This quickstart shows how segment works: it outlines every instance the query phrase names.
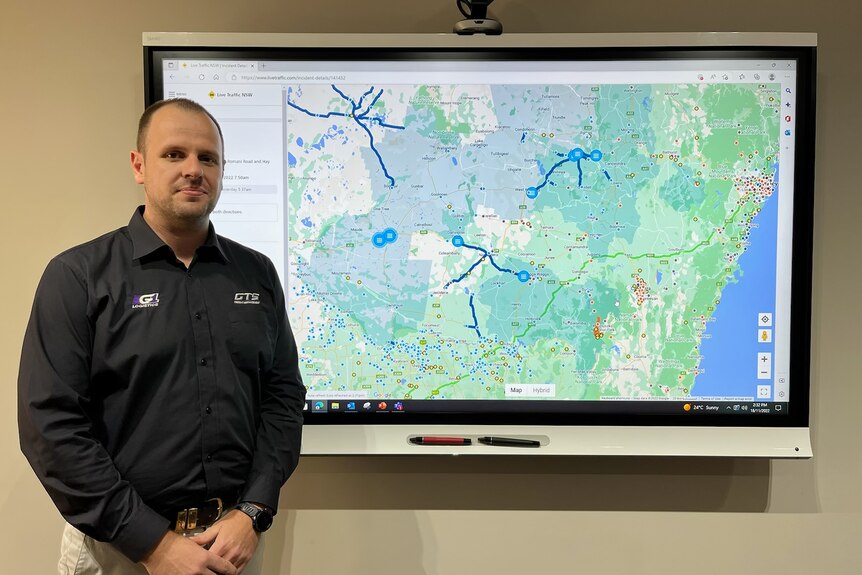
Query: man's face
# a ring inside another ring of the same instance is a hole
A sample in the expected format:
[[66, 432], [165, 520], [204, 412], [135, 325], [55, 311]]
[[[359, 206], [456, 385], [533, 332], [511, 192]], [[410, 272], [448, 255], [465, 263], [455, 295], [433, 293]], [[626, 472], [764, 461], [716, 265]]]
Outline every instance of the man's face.
[[205, 114], [185, 110], [176, 106], [169, 105], [158, 110], [153, 114], [145, 139], [145, 152], [132, 151], [131, 160], [136, 182], [144, 185], [145, 197], [145, 220], [155, 228], [179, 231], [190, 229], [199, 229], [208, 224], [208, 217], [215, 207], [221, 191], [223, 166], [222, 145], [216, 126]]

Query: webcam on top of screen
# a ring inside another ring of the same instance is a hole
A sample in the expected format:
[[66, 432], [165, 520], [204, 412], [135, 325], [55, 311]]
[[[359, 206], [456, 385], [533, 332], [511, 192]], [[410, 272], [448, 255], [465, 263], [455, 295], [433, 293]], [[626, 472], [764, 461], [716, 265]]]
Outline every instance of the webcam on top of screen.
[[488, 6], [494, 0], [456, 0], [456, 4], [460, 12], [464, 15], [465, 19], [457, 22], [454, 26], [454, 33], [461, 35], [472, 35], [476, 34], [495, 35], [500, 35], [503, 31], [502, 25], [499, 21], [487, 18], [487, 12]]

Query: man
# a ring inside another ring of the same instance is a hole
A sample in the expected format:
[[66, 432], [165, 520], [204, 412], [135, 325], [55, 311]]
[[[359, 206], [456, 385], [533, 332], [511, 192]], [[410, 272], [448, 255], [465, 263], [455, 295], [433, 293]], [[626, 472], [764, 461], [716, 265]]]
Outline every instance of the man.
[[297, 465], [305, 391], [298, 369], [297, 350], [286, 315], [284, 296], [276, 270], [266, 257], [216, 234], [208, 218], [219, 198], [224, 162], [222, 131], [213, 117], [195, 102], [181, 99], [160, 102], [147, 109], [140, 120], [137, 145], [130, 158], [135, 180], [144, 187], [145, 200], [127, 226], [58, 255], [48, 265], [39, 286], [24, 341], [19, 376], [19, 427], [22, 450], [68, 524], [61, 549], [60, 573], [237, 574], [248, 566], [277, 507], [279, 490]]

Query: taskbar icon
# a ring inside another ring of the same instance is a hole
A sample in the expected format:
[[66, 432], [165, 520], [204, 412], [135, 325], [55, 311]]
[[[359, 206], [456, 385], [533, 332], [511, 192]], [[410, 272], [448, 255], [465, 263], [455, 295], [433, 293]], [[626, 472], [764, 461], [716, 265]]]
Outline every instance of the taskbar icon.
[[314, 413], [324, 413], [341, 412], [345, 413], [378, 412], [404, 412], [406, 408], [405, 403], [399, 400], [394, 401], [390, 400], [333, 400], [313, 399], [304, 401], [303, 411], [310, 411]]

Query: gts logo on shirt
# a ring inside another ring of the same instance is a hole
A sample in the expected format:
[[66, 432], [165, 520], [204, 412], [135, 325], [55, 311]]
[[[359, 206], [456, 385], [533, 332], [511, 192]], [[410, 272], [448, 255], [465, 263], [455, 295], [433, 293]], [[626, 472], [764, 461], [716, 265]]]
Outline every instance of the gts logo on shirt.
[[258, 305], [260, 304], [259, 297], [258, 293], [245, 292], [241, 293], [236, 293], [234, 297], [234, 304], [253, 304]]

